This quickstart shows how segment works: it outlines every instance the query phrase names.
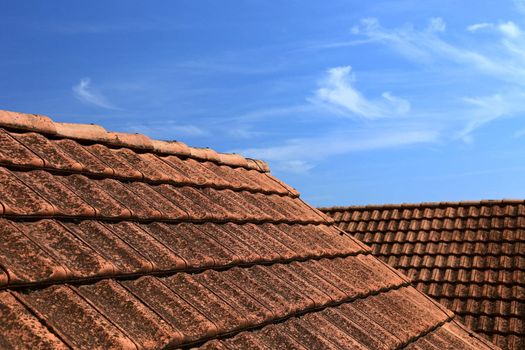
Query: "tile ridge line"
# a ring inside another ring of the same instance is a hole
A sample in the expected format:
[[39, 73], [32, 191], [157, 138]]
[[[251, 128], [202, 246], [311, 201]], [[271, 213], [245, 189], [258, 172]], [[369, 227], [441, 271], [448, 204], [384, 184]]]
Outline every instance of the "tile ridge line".
[[0, 127], [44, 134], [54, 137], [72, 139], [88, 142], [104, 143], [111, 146], [124, 147], [142, 151], [148, 151], [160, 154], [166, 154], [199, 160], [211, 161], [220, 165], [226, 165], [234, 167], [240, 167], [265, 173], [271, 172], [269, 166], [265, 161], [250, 158], [234, 153], [221, 153], [209, 148], [191, 147], [180, 141], [164, 141], [151, 139], [145, 135], [137, 133], [111, 132], [99, 125], [93, 124], [54, 122], [50, 117], [37, 114], [31, 114], [9, 111], [0, 109]]
[[502, 198], [504, 199], [485, 199], [469, 201], [453, 201], [431, 202], [408, 203], [376, 204], [360, 205], [338, 206], [318, 207], [318, 209], [324, 212], [351, 211], [370, 210], [376, 209], [380, 210], [393, 209], [406, 209], [429, 208], [445, 208], [449, 207], [472, 206], [494, 205], [505, 204], [525, 204], [525, 199]]

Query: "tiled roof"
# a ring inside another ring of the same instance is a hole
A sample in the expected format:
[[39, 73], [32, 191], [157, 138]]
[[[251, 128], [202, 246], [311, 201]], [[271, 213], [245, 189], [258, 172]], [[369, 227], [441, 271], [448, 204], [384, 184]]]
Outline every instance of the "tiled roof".
[[0, 348], [85, 349], [144, 349], [201, 347], [205, 349], [351, 348], [370, 349], [413, 347], [424, 349], [446, 343], [449, 348], [466, 349], [496, 348], [454, 320], [454, 314], [412, 287], [406, 277], [371, 255], [369, 248], [337, 229], [328, 217], [303, 202], [296, 191], [270, 175], [265, 163], [174, 143], [153, 141], [142, 135], [109, 133], [98, 126], [54, 123], [45, 117], [0, 111]]
[[445, 203], [432, 203], [321, 208], [336, 221], [339, 227], [370, 246], [373, 254], [412, 278], [415, 286], [455, 312], [466, 325], [477, 332], [484, 335], [503, 348], [514, 349], [525, 349], [525, 201], [520, 200]]

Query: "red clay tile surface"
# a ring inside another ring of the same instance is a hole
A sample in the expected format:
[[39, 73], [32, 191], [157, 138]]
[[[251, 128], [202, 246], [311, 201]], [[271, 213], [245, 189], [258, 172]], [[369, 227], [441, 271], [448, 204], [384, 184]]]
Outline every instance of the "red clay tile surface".
[[[454, 314], [410, 286], [407, 278], [374, 257], [365, 245], [337, 229], [329, 218], [302, 201], [295, 190], [271, 176], [265, 163], [233, 155], [223, 155], [208, 149], [195, 149], [178, 142], [151, 141], [146, 136], [109, 133], [99, 126], [54, 123], [47, 118], [0, 111], [0, 200], [0, 349], [162, 349], [200, 347], [204, 349], [382, 349], [446, 344], [450, 348], [496, 349], [492, 345], [454, 323]], [[513, 304], [511, 312], [519, 313], [521, 309]]]
[[[508, 349], [525, 349], [525, 201], [511, 200], [493, 201], [446, 203], [431, 203], [354, 207], [337, 207], [320, 209], [333, 218], [339, 227], [370, 246], [373, 254], [410, 277], [418, 289], [431, 296], [456, 313], [463, 322], [474, 331], [485, 336], [501, 347]], [[443, 327], [435, 335], [424, 337], [410, 348], [433, 348], [426, 343], [430, 341], [456, 342], [450, 330]]]

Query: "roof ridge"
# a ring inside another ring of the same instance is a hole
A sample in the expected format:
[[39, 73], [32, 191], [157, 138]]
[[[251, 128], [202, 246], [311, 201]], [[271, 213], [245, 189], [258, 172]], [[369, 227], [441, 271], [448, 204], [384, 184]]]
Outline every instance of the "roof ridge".
[[525, 199], [482, 199], [484, 200], [472, 201], [464, 201], [450, 202], [446, 201], [440, 202], [431, 202], [409, 203], [387, 204], [352, 205], [348, 206], [317, 207], [318, 209], [325, 212], [328, 211], [357, 210], [382, 209], [394, 209], [417, 208], [438, 208], [460, 206], [479, 206], [486, 205], [509, 204], [525, 204]]
[[235, 153], [221, 153], [208, 148], [191, 147], [180, 141], [167, 141], [150, 139], [147, 135], [135, 133], [112, 132], [99, 125], [91, 124], [54, 122], [50, 117], [37, 114], [29, 114], [4, 110], [0, 110], [0, 127], [27, 131], [31, 131], [63, 138], [102, 143], [110, 145], [140, 150], [147, 150], [162, 154], [166, 154], [192, 158], [203, 161], [211, 161], [220, 164], [236, 167], [241, 167], [266, 173], [270, 172], [268, 164], [261, 160], [247, 158]]

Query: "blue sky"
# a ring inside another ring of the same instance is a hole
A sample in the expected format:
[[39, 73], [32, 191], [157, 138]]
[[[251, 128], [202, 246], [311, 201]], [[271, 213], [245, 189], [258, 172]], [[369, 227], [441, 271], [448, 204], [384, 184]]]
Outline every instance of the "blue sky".
[[516, 198], [525, 198], [525, 1], [261, 1], [51, 1], [0, 1], [0, 108], [49, 115], [59, 121], [101, 124], [109, 130], [143, 133], [158, 139], [177, 139], [193, 146], [211, 147], [222, 152], [234, 152], [268, 161], [274, 174], [297, 188], [305, 199], [316, 205], [333, 205]]

